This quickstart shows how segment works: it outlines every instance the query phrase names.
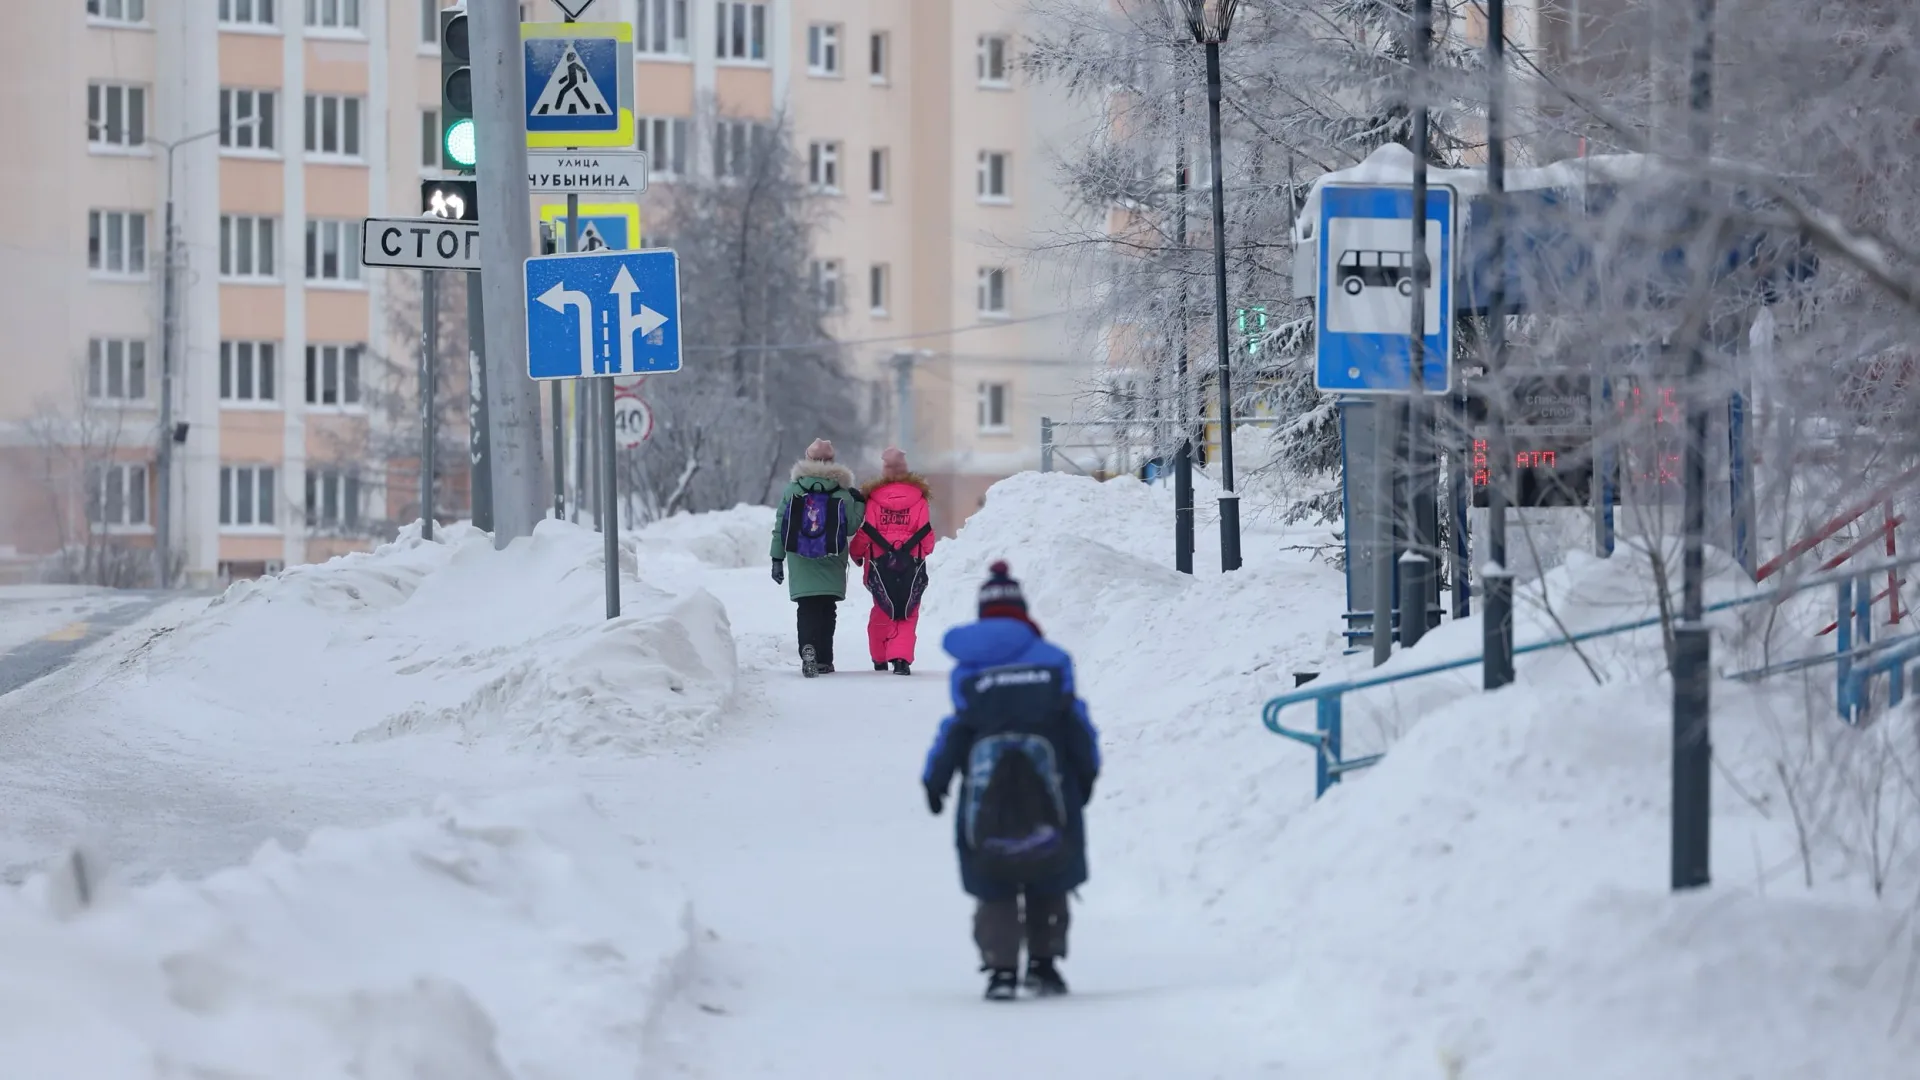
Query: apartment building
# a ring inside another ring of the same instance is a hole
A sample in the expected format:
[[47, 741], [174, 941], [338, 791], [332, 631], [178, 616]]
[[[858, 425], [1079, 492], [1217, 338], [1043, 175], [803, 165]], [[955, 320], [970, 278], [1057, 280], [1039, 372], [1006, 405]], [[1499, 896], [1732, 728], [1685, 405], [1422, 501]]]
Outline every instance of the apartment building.
[[[181, 581], [207, 585], [366, 547], [418, 513], [419, 469], [407, 451], [418, 276], [358, 266], [359, 219], [417, 212], [418, 178], [433, 171], [438, 122], [437, 0], [50, 0], [9, 8], [0, 77], [0, 138], [22, 151], [0, 159], [0, 465], [0, 574], [35, 575], [58, 550], [128, 566], [100, 578], [140, 580], [151, 563], [157, 517], [167, 212], [174, 218], [170, 533]], [[1026, 257], [1032, 236], [1067, 208], [1051, 184], [1044, 150], [1078, 121], [1065, 107], [1025, 89], [1017, 72], [1019, 5], [1013, 0], [597, 0], [585, 17], [633, 22], [640, 135], [661, 186], [690, 171], [723, 168], [734, 125], [790, 116], [810, 181], [835, 207], [813, 265], [834, 333], [848, 345], [879, 439], [901, 439], [935, 485], [942, 529], [953, 529], [993, 481], [1035, 462], [1039, 415], [1063, 408], [1085, 359], [1068, 334], [1067, 304], [1045, 266]], [[441, 516], [464, 509], [458, 459], [439, 478]], [[558, 18], [548, 0], [525, 0], [522, 19]], [[909, 379], [907, 414], [895, 407], [898, 378]]]

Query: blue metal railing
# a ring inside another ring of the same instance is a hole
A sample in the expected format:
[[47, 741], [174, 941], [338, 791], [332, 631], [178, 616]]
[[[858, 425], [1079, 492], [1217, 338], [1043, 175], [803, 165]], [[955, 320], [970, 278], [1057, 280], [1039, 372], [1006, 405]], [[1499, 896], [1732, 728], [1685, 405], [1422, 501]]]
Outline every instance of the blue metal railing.
[[[1837, 572], [1813, 575], [1782, 587], [1708, 605], [1704, 611], [1714, 613], [1766, 601], [1783, 602], [1798, 593], [1830, 584], [1836, 588], [1836, 609], [1840, 624], [1834, 653], [1792, 660], [1729, 676], [1751, 680], [1828, 663], [1837, 664], [1837, 707], [1843, 719], [1856, 724], [1863, 713], [1872, 677], [1888, 673], [1893, 681], [1892, 703], [1897, 705], [1904, 690], [1904, 663], [1920, 655], [1920, 634], [1907, 634], [1873, 643], [1871, 625], [1871, 575], [1920, 562], [1920, 554]], [[1342, 699], [1344, 694], [1482, 664], [1485, 656], [1475, 655], [1400, 672], [1369, 676], [1341, 683], [1314, 683], [1268, 700], [1263, 709], [1262, 724], [1274, 733], [1312, 747], [1316, 753], [1316, 799], [1346, 774], [1376, 764], [1385, 756], [1381, 752], [1347, 760], [1342, 755]], [[1514, 648], [1516, 656], [1659, 626], [1663, 619], [1654, 617], [1545, 640]], [[1316, 704], [1316, 730], [1308, 731], [1281, 726], [1279, 716], [1286, 707], [1310, 701]], [[1872, 655], [1873, 661], [1854, 666]]]

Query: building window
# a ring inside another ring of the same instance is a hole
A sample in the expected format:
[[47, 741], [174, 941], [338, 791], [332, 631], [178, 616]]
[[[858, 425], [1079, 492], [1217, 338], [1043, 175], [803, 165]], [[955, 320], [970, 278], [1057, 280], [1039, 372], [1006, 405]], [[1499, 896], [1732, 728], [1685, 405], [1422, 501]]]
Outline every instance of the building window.
[[637, 120], [638, 148], [648, 153], [650, 174], [655, 177], [678, 177], [686, 174], [686, 150], [688, 123], [687, 119], [660, 117], [642, 117]]
[[146, 358], [146, 341], [138, 339], [95, 338], [90, 340], [87, 390], [88, 398], [103, 401], [141, 401], [147, 397]]
[[1009, 384], [996, 382], [983, 382], [978, 385], [977, 416], [979, 430], [985, 432], [999, 432], [1008, 430], [1007, 408], [1009, 392]]
[[310, 28], [357, 31], [361, 26], [361, 0], [305, 0], [305, 25]]
[[890, 266], [885, 263], [875, 263], [870, 266], [869, 279], [869, 306], [871, 315], [878, 317], [887, 316], [890, 285]]
[[358, 158], [361, 154], [361, 131], [362, 103], [360, 98], [332, 95], [307, 95], [305, 99], [305, 151], [310, 154]]
[[277, 348], [272, 342], [239, 341], [221, 341], [220, 346], [220, 363], [219, 380], [221, 400], [240, 402], [271, 402], [277, 399]]
[[354, 473], [334, 470], [319, 470], [306, 472], [305, 489], [305, 509], [308, 528], [356, 528], [360, 521], [361, 483]]
[[869, 45], [869, 68], [870, 82], [883, 83], [887, 81], [890, 73], [889, 56], [889, 35], [883, 31], [870, 34]]
[[277, 275], [275, 244], [276, 218], [224, 214], [220, 220], [220, 275], [224, 278], [248, 278], [271, 279]]
[[275, 468], [268, 466], [224, 466], [220, 469], [219, 524], [227, 527], [268, 526], [275, 524]]
[[438, 109], [424, 109], [421, 114], [421, 167], [425, 169], [437, 169], [440, 164], [440, 130]]
[[94, 210], [89, 212], [89, 238], [88, 263], [90, 270], [101, 273], [133, 276], [146, 274], [147, 230], [147, 215], [141, 212]]
[[358, 406], [362, 401], [361, 372], [361, 347], [357, 345], [311, 345], [306, 346], [306, 404], [313, 405], [343, 407]]
[[838, 193], [840, 189], [838, 168], [840, 144], [836, 141], [816, 140], [809, 144], [808, 165], [808, 181], [816, 190], [829, 193]]
[[360, 222], [353, 220], [332, 220], [310, 219], [306, 225], [305, 250], [305, 277], [310, 281], [355, 282], [360, 281]]
[[724, 120], [717, 122], [714, 152], [714, 172], [717, 177], [736, 178], [745, 176], [749, 172], [750, 153], [763, 147], [768, 133], [764, 127], [747, 121]]
[[132, 24], [139, 24], [145, 22], [145, 0], [86, 0], [86, 11], [89, 17], [97, 21]]
[[889, 173], [889, 154], [886, 148], [870, 149], [869, 172], [869, 189], [870, 197], [877, 200], [884, 200], [888, 195]]
[[808, 26], [807, 51], [808, 71], [810, 75], [838, 77], [842, 72], [841, 53], [841, 28], [840, 24], [815, 23]]
[[981, 35], [977, 40], [977, 81], [984, 86], [1006, 86], [1008, 82], [1007, 61], [1008, 39], [1001, 35]]
[[983, 202], [1009, 202], [1008, 189], [1008, 164], [1010, 155], [1006, 152], [980, 151], [977, 160], [977, 199]]
[[88, 140], [91, 146], [129, 148], [141, 146], [145, 144], [147, 91], [143, 86], [91, 83], [87, 87], [88, 123]]
[[277, 23], [274, 0], [218, 0], [218, 18], [220, 23], [230, 25], [274, 27]]
[[90, 524], [102, 526], [138, 526], [148, 524], [148, 470], [146, 464], [116, 464], [92, 468], [88, 493], [87, 512]]
[[738, 0], [720, 0], [716, 3], [717, 45], [716, 56], [721, 59], [756, 61], [767, 60], [766, 45], [768, 31], [768, 4], [761, 2], [742, 2]]
[[676, 56], [688, 56], [687, 38], [688, 0], [638, 0], [638, 13], [635, 23], [635, 51], [641, 54]]
[[1005, 314], [1007, 310], [1006, 283], [1007, 270], [1001, 267], [983, 267], [978, 270], [977, 281], [977, 311], [982, 314]]
[[841, 264], [838, 259], [815, 259], [810, 263], [810, 276], [814, 294], [820, 310], [824, 312], [836, 312], [843, 308]]
[[222, 88], [219, 92], [220, 126], [220, 146], [232, 149], [272, 150], [276, 147], [274, 119], [276, 96], [274, 91]]
[[423, 48], [438, 52], [440, 42], [439, 16], [442, 0], [418, 0], [420, 17], [420, 41]]

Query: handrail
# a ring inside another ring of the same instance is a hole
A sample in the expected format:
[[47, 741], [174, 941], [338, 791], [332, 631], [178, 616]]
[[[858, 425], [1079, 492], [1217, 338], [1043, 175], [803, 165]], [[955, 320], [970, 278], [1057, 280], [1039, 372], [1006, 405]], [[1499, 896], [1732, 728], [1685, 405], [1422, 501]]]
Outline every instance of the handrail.
[[1902, 703], [1905, 690], [1905, 670], [1908, 663], [1920, 657], [1920, 633], [1893, 640], [1894, 647], [1886, 649], [1877, 659], [1853, 668], [1838, 680], [1843, 717], [1848, 723], [1858, 726], [1866, 722], [1870, 713], [1871, 698], [1868, 692], [1871, 678], [1882, 674], [1889, 675], [1888, 707], [1895, 707]]
[[1812, 533], [1791, 545], [1788, 549], [1758, 568], [1755, 574], [1755, 581], [1763, 580], [1789, 563], [1834, 535], [1888, 499], [1892, 492], [1900, 486], [1920, 475], [1920, 465], [1906, 470], [1863, 499], [1826, 522]]
[[[1412, 669], [1336, 683], [1315, 682], [1270, 699], [1263, 707], [1262, 724], [1271, 732], [1316, 748], [1316, 799], [1346, 773], [1378, 763], [1383, 753], [1346, 761], [1341, 755], [1342, 695], [1484, 663], [1484, 655], [1474, 655]], [[1841, 612], [1855, 612], [1853, 584], [1883, 571], [1892, 572], [1920, 561], [1920, 555], [1909, 555], [1841, 571], [1816, 573], [1770, 589], [1706, 605], [1702, 613], [1715, 613], [1766, 601], [1783, 602], [1804, 591], [1830, 584], [1840, 588], [1838, 607]], [[1662, 625], [1661, 615], [1650, 618], [1552, 638], [1514, 648], [1516, 656]], [[1835, 659], [1839, 663], [1838, 702], [1843, 718], [1849, 715], [1850, 704], [1860, 699], [1851, 695], [1853, 670], [1850, 661], [1857, 651], [1850, 634], [1842, 633]], [[1279, 716], [1286, 707], [1310, 701], [1316, 704], [1316, 731], [1295, 730], [1279, 724]], [[1875, 651], [1865, 628], [1858, 650]], [[1863, 604], [1854, 616], [1863, 624], [1870, 620]], [[1870, 666], [1862, 668], [1861, 680], [1882, 669]]]

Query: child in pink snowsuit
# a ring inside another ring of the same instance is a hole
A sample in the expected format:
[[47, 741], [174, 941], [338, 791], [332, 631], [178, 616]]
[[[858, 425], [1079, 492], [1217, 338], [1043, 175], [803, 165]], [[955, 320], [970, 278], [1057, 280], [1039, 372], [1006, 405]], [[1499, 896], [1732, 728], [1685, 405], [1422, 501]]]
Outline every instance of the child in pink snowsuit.
[[908, 676], [914, 655], [919, 604], [927, 582], [925, 561], [936, 544], [930, 522], [929, 485], [909, 471], [903, 451], [890, 447], [883, 455], [883, 477], [867, 485], [866, 520], [849, 544], [849, 556], [864, 568], [863, 581], [874, 598], [869, 623], [870, 650], [875, 670]]

